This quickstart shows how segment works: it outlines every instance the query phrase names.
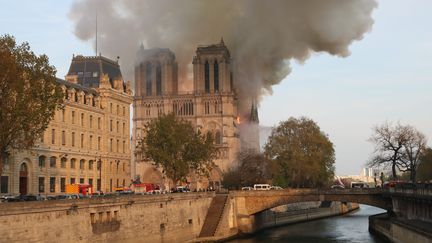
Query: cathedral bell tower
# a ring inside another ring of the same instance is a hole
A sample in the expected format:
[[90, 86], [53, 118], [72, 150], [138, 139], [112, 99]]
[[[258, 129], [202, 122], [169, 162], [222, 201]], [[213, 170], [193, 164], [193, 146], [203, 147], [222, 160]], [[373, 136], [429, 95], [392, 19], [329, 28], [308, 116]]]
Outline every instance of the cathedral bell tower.
[[204, 46], [199, 46], [196, 51], [196, 55], [193, 59], [194, 85], [194, 89], [196, 93], [210, 94], [231, 92], [233, 90], [231, 68], [231, 60], [230, 53], [222, 38], [219, 44]]
[[174, 53], [168, 49], [164, 48], [159, 48], [145, 49], [142, 43], [137, 53], [135, 68], [135, 90], [136, 96], [140, 97], [159, 96], [164, 95], [177, 94], [178, 90], [177, 70], [178, 68]]

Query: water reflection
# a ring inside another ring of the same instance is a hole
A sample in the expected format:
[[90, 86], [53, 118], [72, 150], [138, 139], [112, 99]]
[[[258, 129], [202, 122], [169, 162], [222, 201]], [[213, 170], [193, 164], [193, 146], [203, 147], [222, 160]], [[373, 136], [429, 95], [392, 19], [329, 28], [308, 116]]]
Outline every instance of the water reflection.
[[283, 242], [318, 243], [337, 242], [356, 243], [366, 243], [364, 242], [380, 243], [384, 241], [372, 235], [368, 231], [368, 217], [371, 215], [378, 214], [385, 211], [371, 206], [361, 205], [360, 210], [346, 215], [318, 220], [302, 223], [289, 225], [262, 231], [250, 237], [229, 241], [232, 243], [244, 243], [267, 242]]

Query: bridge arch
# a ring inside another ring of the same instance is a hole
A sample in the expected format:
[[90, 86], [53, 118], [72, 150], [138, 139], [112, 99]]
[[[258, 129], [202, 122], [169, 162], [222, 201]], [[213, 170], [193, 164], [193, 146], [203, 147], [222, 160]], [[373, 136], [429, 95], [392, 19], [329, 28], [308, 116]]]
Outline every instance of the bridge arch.
[[239, 214], [244, 215], [252, 215], [275, 207], [293, 203], [316, 201], [331, 201], [350, 202], [369, 205], [386, 210], [391, 210], [391, 199], [383, 197], [382, 193], [375, 191], [374, 192], [349, 190], [337, 191], [330, 190], [328, 191], [322, 191], [311, 189], [288, 189], [290, 190], [270, 191], [238, 191], [233, 193], [233, 197], [235, 197]]

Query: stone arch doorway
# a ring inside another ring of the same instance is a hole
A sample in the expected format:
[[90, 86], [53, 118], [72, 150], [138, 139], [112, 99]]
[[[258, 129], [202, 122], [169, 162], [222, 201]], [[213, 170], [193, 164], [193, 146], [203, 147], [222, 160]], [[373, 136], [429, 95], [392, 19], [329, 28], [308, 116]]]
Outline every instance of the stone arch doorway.
[[27, 165], [26, 163], [22, 163], [20, 167], [19, 176], [19, 193], [22, 195], [26, 195], [28, 192], [28, 170]]

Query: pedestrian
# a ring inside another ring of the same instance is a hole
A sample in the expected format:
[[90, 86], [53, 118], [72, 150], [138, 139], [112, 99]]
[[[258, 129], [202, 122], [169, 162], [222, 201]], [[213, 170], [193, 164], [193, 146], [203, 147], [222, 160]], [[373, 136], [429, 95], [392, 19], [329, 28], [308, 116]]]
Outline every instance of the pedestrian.
[[374, 173], [374, 179], [375, 189], [377, 186], [377, 175], [378, 174]]
[[381, 188], [383, 188], [384, 180], [384, 175], [382, 171], [380, 176], [381, 184]]

